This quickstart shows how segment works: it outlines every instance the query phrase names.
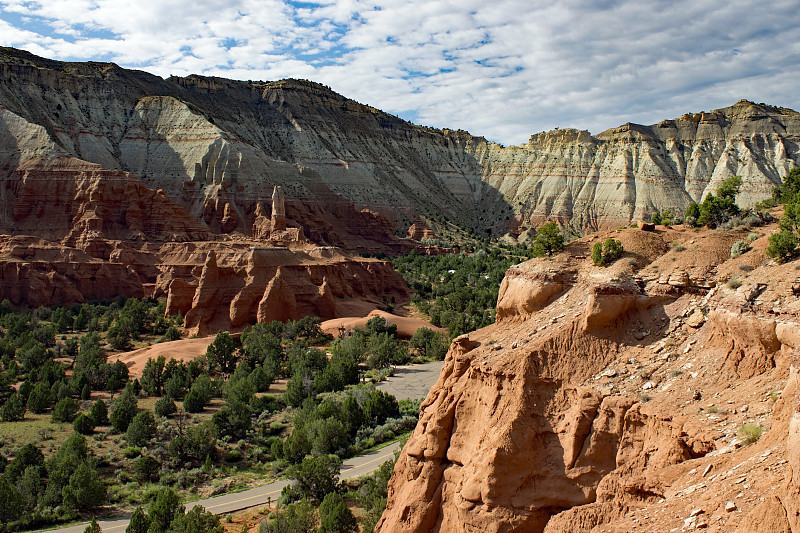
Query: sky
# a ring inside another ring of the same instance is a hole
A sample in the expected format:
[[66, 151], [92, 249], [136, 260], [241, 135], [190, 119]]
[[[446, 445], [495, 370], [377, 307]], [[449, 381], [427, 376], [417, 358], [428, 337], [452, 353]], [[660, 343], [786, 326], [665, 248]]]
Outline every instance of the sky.
[[315, 80], [348, 97], [422, 125], [465, 130], [506, 145], [526, 143], [531, 134], [556, 128], [584, 128], [595, 134], [628, 122], [649, 124], [688, 113], [726, 107], [742, 98], [800, 110], [800, 12], [796, 0], [618, 0], [488, 0], [317, 0], [0, 0], [0, 45], [21, 48], [41, 56], [66, 61], [112, 61], [123, 67], [144, 70], [161, 76], [198, 74], [246, 80], [271, 81], [289, 77]]

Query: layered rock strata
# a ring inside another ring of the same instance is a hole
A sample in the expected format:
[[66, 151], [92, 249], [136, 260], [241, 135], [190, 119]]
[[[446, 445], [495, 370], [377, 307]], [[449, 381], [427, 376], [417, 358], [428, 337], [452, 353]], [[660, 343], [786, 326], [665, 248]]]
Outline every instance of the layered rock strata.
[[[287, 198], [286, 214], [292, 227], [303, 226], [314, 243], [338, 245], [336, 235], [359, 246], [393, 243], [394, 226], [408, 226], [416, 215], [440, 216], [484, 233], [504, 233], [551, 219], [581, 228], [616, 227], [667, 209], [680, 213], [691, 200], [699, 201], [725, 178], [738, 173], [745, 181], [738, 202], [750, 206], [769, 195], [788, 170], [799, 163], [800, 120], [796, 111], [743, 101], [713, 112], [692, 114], [650, 126], [627, 124], [594, 136], [585, 131], [561, 130], [533, 135], [526, 145], [504, 147], [464, 132], [420, 127], [338, 95], [318, 84], [303, 81], [245, 82], [195, 76], [166, 79], [104, 63], [62, 63], [3, 48], [0, 52], [0, 106], [40, 129], [29, 131], [30, 147], [56, 145], [68, 155], [112, 169], [130, 172], [150, 188], [162, 190], [211, 231], [252, 236], [264, 228], [258, 221], [276, 184], [282, 186]], [[4, 157], [6, 166], [15, 167], [14, 155]], [[331, 225], [308, 223], [304, 215]], [[387, 228], [379, 218], [390, 220]]]

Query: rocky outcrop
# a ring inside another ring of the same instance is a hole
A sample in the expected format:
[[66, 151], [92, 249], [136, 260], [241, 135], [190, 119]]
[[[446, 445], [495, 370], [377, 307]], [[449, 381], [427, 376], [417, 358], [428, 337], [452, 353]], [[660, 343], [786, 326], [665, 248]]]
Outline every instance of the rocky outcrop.
[[[379, 524], [379, 532], [527, 531], [553, 533], [691, 530], [705, 528], [720, 531], [787, 531], [800, 521], [800, 490], [796, 481], [798, 437], [797, 374], [800, 302], [792, 291], [796, 265], [765, 262], [761, 246], [773, 229], [758, 229], [751, 258], [729, 258], [730, 242], [743, 235], [724, 231], [704, 232], [658, 228], [653, 233], [630, 229], [587, 237], [570, 243], [562, 254], [513, 266], [502, 283], [495, 325], [454, 339], [439, 378], [422, 405], [420, 420], [398, 460], [390, 483], [387, 507]], [[596, 267], [586, 255], [593, 243], [613, 236], [624, 243], [625, 256], [608, 267]], [[737, 430], [745, 423], [763, 428], [764, 436], [750, 447]], [[738, 290], [718, 281], [732, 270], [751, 273]], [[765, 285], [753, 299], [741, 300], [739, 291], [751, 292], [757, 282]], [[666, 270], [668, 290], [648, 273]], [[740, 262], [758, 267], [738, 269]], [[694, 248], [703, 254], [684, 254]]]
[[[800, 116], [794, 111], [745, 101], [708, 113], [691, 114], [650, 126], [627, 124], [593, 136], [583, 131], [561, 130], [533, 135], [526, 145], [505, 147], [462, 132], [419, 127], [343, 97], [318, 84], [303, 81], [245, 82], [195, 76], [164, 79], [111, 64], [55, 62], [13, 49], [0, 50], [0, 107], [39, 128], [27, 137], [28, 147], [56, 147], [67, 155], [111, 169], [130, 172], [152, 189], [160, 189], [211, 231], [252, 236], [261, 227], [259, 205], [267, 206], [274, 186], [281, 185], [287, 197], [286, 213], [289, 224], [302, 225], [313, 242], [341, 246], [337, 239], [397, 247], [393, 226], [408, 226], [417, 214], [445, 218], [463, 226], [498, 233], [538, 225], [549, 219], [583, 228], [616, 227], [647, 218], [658, 209], [682, 212], [691, 200], [699, 201], [727, 177], [737, 174], [745, 179], [738, 202], [748, 206], [765, 197], [799, 161]], [[307, 222], [304, 213], [327, 222], [337, 219], [345, 223], [330, 227]], [[389, 232], [359, 231], [360, 226], [374, 229], [385, 224], [388, 219]], [[13, 154], [3, 164], [14, 166]]]
[[[307, 315], [328, 319], [340, 316], [339, 305], [352, 301], [371, 302], [376, 308], [384, 297], [402, 300], [408, 298], [408, 287], [387, 261], [350, 257], [333, 248], [310, 248], [295, 250], [273, 247], [216, 244], [205, 252], [195, 251], [188, 260], [196, 265], [194, 270], [188, 270], [182, 265], [163, 265], [156, 286], [155, 296], [167, 296], [167, 314], [185, 314], [185, 326], [200, 336], [220, 330], [239, 330], [251, 323], [302, 318]], [[203, 261], [199, 276], [195, 273]]]

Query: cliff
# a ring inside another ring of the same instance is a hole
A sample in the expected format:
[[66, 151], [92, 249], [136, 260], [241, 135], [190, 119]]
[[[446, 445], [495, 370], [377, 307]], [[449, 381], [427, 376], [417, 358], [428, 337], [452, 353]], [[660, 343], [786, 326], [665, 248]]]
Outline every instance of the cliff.
[[[749, 206], [766, 197], [798, 159], [799, 118], [795, 111], [745, 101], [708, 113], [691, 114], [651, 126], [628, 124], [594, 136], [574, 129], [535, 134], [526, 145], [505, 147], [464, 132], [420, 127], [337, 94], [321, 85], [306, 81], [246, 82], [196, 76], [166, 79], [104, 63], [65, 63], [43, 59], [19, 50], [0, 49], [0, 107], [32, 125], [28, 150], [56, 147], [66, 155], [138, 177], [149, 188], [160, 189], [210, 231], [254, 236], [259, 204], [266, 208], [273, 185], [281, 185], [288, 197], [287, 214], [294, 224], [315, 227], [306, 233], [318, 244], [335, 244], [335, 235], [357, 247], [393, 249], [394, 226], [407, 228], [417, 215], [444, 217], [485, 234], [551, 219], [585, 228], [616, 227], [664, 209], [682, 212], [690, 200], [698, 201], [727, 177], [738, 173], [745, 181], [738, 202]], [[6, 154], [2, 166], [14, 168], [14, 156]]]
[[[448, 353], [441, 375], [423, 403], [420, 420], [398, 460], [389, 487], [388, 504], [378, 528], [379, 532], [548, 532], [709, 530], [714, 531], [787, 531], [798, 526], [797, 443], [797, 356], [791, 354], [800, 347], [800, 279], [797, 275], [797, 261], [780, 266], [765, 260], [764, 251], [772, 227], [758, 229], [751, 251], [731, 260], [729, 247], [747, 233], [669, 229], [652, 233], [631, 229], [595, 235], [574, 242], [552, 260], [535, 260], [510, 268], [500, 289], [497, 324], [455, 339]], [[612, 236], [621, 240], [627, 253], [608, 268], [593, 266], [588, 256], [594, 241]], [[737, 430], [746, 422], [759, 425], [765, 434], [750, 446]], [[735, 277], [740, 284], [725, 282]]]

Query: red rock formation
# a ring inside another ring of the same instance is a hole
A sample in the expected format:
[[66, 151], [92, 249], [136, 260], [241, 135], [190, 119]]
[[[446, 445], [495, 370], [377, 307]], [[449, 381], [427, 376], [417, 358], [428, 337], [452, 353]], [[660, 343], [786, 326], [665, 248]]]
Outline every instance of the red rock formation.
[[[628, 229], [612, 235], [625, 243], [626, 257], [607, 267], [596, 267], [585, 257], [593, 242], [608, 235], [593, 236], [571, 243], [563, 254], [551, 259], [529, 262], [509, 270], [498, 299], [498, 323], [453, 341], [439, 379], [423, 403], [419, 422], [397, 462], [390, 484], [388, 504], [377, 529], [381, 532], [542, 531], [556, 533], [690, 530], [701, 527], [719, 531], [788, 531], [800, 524], [800, 444], [797, 361], [789, 373], [790, 352], [800, 346], [800, 302], [791, 293], [794, 265], [767, 264], [756, 240], [752, 262], [761, 266], [739, 291], [717, 286], [714, 271], [727, 272], [731, 234], [718, 231], [699, 236], [681, 229], [648, 233]], [[671, 265], [687, 274], [668, 296], [643, 277], [648, 265]], [[766, 433], [755, 445], [743, 447], [736, 430], [745, 422], [759, 423]], [[699, 244], [704, 253], [695, 260], [664, 246], [664, 239]], [[780, 388], [784, 391], [774, 405], [761, 399]], [[698, 309], [708, 319], [696, 325], [690, 318]], [[754, 292], [756, 282], [769, 285]]]

